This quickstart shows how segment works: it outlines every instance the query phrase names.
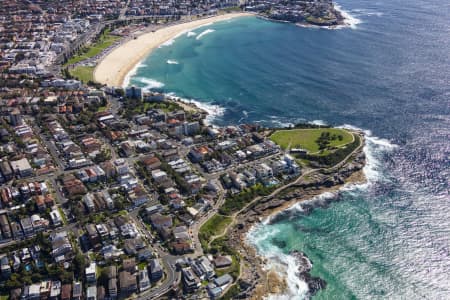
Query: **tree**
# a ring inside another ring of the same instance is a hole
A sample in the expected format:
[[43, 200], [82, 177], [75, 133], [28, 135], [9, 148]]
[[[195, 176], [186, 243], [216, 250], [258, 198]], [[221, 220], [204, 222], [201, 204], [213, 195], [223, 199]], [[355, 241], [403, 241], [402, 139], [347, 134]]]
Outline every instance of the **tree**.
[[82, 275], [87, 265], [86, 257], [82, 253], [77, 250], [76, 254], [73, 261], [74, 273], [75, 277], [80, 278], [81, 278]]
[[99, 285], [107, 286], [108, 284], [108, 278], [109, 280], [108, 273], [108, 269], [106, 268], [102, 268], [102, 269], [99, 276], [97, 281]]
[[123, 88], [117, 88], [119, 89], [115, 89], [116, 96], [117, 95], [121, 97], [124, 97], [125, 93]]
[[[23, 277], [16, 273], [13, 273], [10, 278], [6, 281], [5, 285], [5, 289], [9, 291], [13, 289], [22, 287], [25, 283], [26, 284]], [[30, 282], [27, 282], [27, 284], [31, 284], [31, 280]]]

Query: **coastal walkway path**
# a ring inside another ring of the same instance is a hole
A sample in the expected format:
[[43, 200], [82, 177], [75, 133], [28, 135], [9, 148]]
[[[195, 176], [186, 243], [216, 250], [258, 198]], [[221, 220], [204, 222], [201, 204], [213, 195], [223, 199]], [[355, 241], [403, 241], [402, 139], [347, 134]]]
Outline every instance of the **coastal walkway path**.
[[[245, 205], [243, 208], [236, 212], [231, 216], [232, 220], [224, 229], [222, 233], [211, 237], [208, 246], [215, 240], [220, 238], [228, 234], [229, 229], [235, 225], [237, 218], [241, 213], [246, 211], [252, 205], [264, 198], [274, 197], [275, 196], [282, 191], [298, 184], [307, 176], [322, 171], [332, 171], [341, 168], [353, 155], [361, 150], [364, 146], [364, 140], [363, 135], [358, 132], [353, 132], [353, 138], [355, 138], [354, 134], [358, 134], [360, 138], [360, 144], [350, 153], [342, 160], [338, 163], [331, 167], [326, 168], [310, 169], [305, 172], [301, 175], [295, 180], [285, 185], [281, 186], [275, 190], [270, 194], [266, 196], [259, 196], [254, 199]], [[237, 283], [241, 276], [242, 272], [242, 261], [240, 264], [240, 271], [238, 276], [234, 283], [228, 286], [227, 290]]]

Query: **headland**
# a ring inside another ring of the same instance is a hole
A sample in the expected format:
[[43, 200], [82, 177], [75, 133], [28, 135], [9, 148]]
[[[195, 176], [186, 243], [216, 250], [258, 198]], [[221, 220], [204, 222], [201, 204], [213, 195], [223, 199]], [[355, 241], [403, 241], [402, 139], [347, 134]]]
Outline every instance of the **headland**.
[[[312, 199], [328, 192], [336, 193], [345, 185], [362, 183], [366, 181], [363, 171], [366, 160], [364, 150], [365, 140], [363, 132], [303, 124], [294, 128], [277, 130], [269, 129], [263, 132], [266, 138], [276, 142], [287, 155], [291, 155], [302, 167], [301, 173], [285, 178], [283, 182], [273, 187], [268, 186], [246, 189], [234, 195], [230, 193], [218, 210], [199, 230], [199, 238], [205, 253], [218, 254], [227, 254], [239, 263], [239, 272], [236, 267], [236, 279], [233, 286], [226, 291], [226, 297], [242, 299], [260, 299], [271, 294], [281, 295], [285, 293], [288, 285], [285, 278], [278, 271], [267, 267], [265, 258], [260, 256], [254, 246], [248, 239], [249, 232], [256, 226], [262, 222], [275, 221], [292, 207], [300, 204], [307, 215], [317, 205], [321, 206], [326, 205], [323, 201], [315, 203]], [[304, 253], [298, 252], [291, 253], [299, 267], [295, 271], [295, 276], [306, 283], [309, 295], [313, 295], [321, 289], [325, 288], [327, 283], [322, 279], [311, 275], [312, 263]], [[328, 140], [327, 146], [323, 145], [323, 140]], [[316, 147], [322, 148], [317, 151]]]

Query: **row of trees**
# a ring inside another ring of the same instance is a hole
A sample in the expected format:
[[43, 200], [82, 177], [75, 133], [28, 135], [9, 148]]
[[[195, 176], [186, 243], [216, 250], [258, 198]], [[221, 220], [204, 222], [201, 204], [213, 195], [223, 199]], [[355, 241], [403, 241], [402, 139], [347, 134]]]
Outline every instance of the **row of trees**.
[[230, 215], [233, 213], [238, 211], [251, 201], [258, 196], [267, 196], [277, 187], [273, 186], [268, 187], [261, 184], [257, 184], [253, 186], [244, 190], [238, 194], [232, 195], [227, 198], [222, 206], [219, 210], [219, 213], [225, 215]]
[[327, 155], [322, 156], [316, 155], [306, 155], [305, 158], [311, 161], [317, 162], [319, 164], [325, 166], [333, 166], [339, 163], [340, 162], [360, 145], [361, 141], [359, 136], [355, 134], [355, 140], [351, 143], [347, 145], [343, 148], [340, 148], [333, 152]]
[[315, 142], [319, 145], [319, 149], [322, 150], [328, 149], [332, 141], [338, 140], [341, 141], [343, 140], [343, 136], [341, 134], [337, 135], [338, 134], [332, 134], [329, 132], [322, 132], [320, 136]]

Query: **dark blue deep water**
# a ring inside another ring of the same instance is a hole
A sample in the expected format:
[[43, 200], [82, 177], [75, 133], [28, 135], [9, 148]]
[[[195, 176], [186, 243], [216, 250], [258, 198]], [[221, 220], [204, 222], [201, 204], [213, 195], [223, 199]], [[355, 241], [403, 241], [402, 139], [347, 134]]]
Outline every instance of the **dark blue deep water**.
[[[450, 198], [449, 189], [450, 167], [450, 2], [441, 0], [418, 1], [386, 0], [372, 1], [341, 0], [338, 4], [361, 22], [353, 27], [334, 30], [307, 28], [265, 21], [252, 17], [235, 19], [199, 28], [154, 51], [140, 66], [130, 80], [132, 84], [154, 88], [208, 104], [215, 118], [211, 121], [218, 125], [255, 122], [276, 126], [303, 121], [321, 121], [334, 125], [351, 125], [368, 131], [366, 176], [369, 182], [365, 185], [347, 188], [335, 195], [325, 195], [341, 201], [334, 202], [327, 208], [318, 208], [306, 217], [299, 208], [290, 209], [274, 222], [259, 225], [249, 235], [249, 239], [269, 260], [269, 264], [287, 274], [290, 289], [283, 299], [303, 298], [306, 292], [302, 283], [296, 281], [294, 263], [288, 253], [294, 249], [305, 252], [313, 262], [313, 274], [327, 280], [328, 286], [314, 299], [450, 299]], [[287, 243], [285, 248], [278, 247], [280, 239]]]

